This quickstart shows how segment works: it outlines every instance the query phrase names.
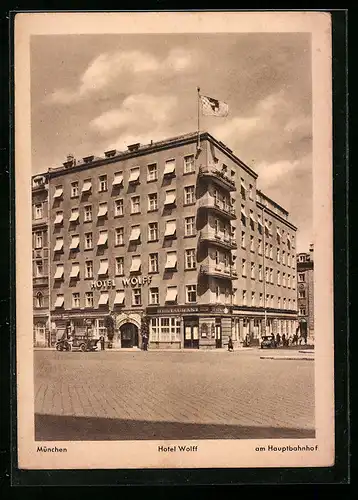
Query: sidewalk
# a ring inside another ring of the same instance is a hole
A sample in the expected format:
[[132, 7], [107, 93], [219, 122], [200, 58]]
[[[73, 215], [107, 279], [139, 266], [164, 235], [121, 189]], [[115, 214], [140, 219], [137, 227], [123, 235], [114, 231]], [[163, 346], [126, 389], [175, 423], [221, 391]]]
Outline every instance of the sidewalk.
[[[184, 348], [180, 349], [176, 348], [168, 348], [152, 349], [148, 348], [148, 352], [201, 352], [216, 352], [214, 353], [223, 352], [228, 352], [227, 347], [222, 348], [202, 349], [194, 349]], [[107, 348], [103, 351], [99, 349], [90, 352], [128, 352], [136, 353], [145, 352], [138, 348], [113, 348], [109, 349]], [[36, 351], [56, 351], [56, 347], [34, 347], [33, 350]], [[242, 352], [251, 351], [256, 348], [250, 347], [236, 347], [233, 352]], [[78, 349], [70, 352], [82, 352]]]

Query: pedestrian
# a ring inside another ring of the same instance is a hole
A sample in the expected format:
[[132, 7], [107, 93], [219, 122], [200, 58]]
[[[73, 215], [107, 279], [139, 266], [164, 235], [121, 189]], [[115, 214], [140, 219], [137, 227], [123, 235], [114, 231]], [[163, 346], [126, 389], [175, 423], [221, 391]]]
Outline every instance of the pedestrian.
[[142, 337], [142, 340], [143, 350], [146, 351], [148, 350], [148, 341], [149, 339], [147, 334], [145, 332]]
[[281, 341], [281, 338], [279, 333], [277, 333], [276, 338], [276, 346], [279, 346]]
[[249, 333], [247, 333], [245, 339], [245, 343], [246, 347], [249, 347], [250, 345], [250, 337]]
[[286, 347], [286, 336], [283, 332], [282, 339], [282, 346], [285, 347]]
[[101, 335], [100, 340], [101, 349], [102, 351], [105, 350], [105, 340], [103, 335]]
[[229, 352], [233, 352], [234, 348], [232, 339], [233, 338], [229, 337], [228, 344], [228, 350]]

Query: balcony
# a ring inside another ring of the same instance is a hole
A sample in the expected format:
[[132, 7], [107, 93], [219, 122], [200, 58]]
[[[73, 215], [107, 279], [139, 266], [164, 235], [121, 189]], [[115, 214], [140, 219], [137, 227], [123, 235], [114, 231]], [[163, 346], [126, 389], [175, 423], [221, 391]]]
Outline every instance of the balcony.
[[39, 277], [33, 277], [33, 285], [34, 287], [39, 286], [49, 286], [49, 280], [48, 276], [43, 276]]
[[237, 244], [234, 238], [231, 237], [222, 233], [216, 233], [214, 230], [204, 229], [200, 233], [200, 241], [212, 243], [222, 248], [229, 250], [235, 249], [237, 248]]
[[231, 179], [223, 172], [219, 170], [212, 166], [201, 166], [199, 169], [199, 177], [205, 178], [209, 178], [221, 187], [229, 191], [236, 191], [235, 182]]
[[228, 219], [232, 220], [236, 219], [236, 215], [235, 208], [226, 204], [221, 201], [217, 200], [214, 198], [208, 196], [204, 196], [203, 198], [199, 200], [199, 208], [204, 209], [208, 209], [212, 210], [217, 214], [223, 216]]
[[211, 264], [207, 264], [205, 265], [201, 265], [200, 268], [200, 274], [205, 275], [211, 276], [223, 279], [227, 279], [232, 280], [237, 278], [237, 272], [229, 267], [226, 267], [222, 265]]

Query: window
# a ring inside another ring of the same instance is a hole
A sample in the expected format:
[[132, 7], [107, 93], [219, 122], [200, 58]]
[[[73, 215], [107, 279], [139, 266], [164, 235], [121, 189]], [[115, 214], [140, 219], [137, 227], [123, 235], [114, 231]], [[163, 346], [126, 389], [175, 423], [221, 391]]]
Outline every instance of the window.
[[296, 276], [294, 275], [292, 275], [292, 287], [295, 291], [296, 285]]
[[120, 275], [120, 276], [124, 275], [124, 257], [116, 257], [116, 272], [115, 270], [116, 275]]
[[245, 210], [245, 206], [243, 205], [241, 205], [241, 220], [244, 225], [246, 225], [247, 214]]
[[141, 256], [139, 255], [133, 255], [132, 258], [131, 266], [130, 270], [131, 274], [133, 272], [139, 272], [141, 268]]
[[277, 285], [280, 286], [281, 284], [281, 275], [280, 271], [277, 271]]
[[188, 173], [195, 172], [195, 168], [194, 155], [189, 155], [184, 157], [184, 173], [186, 174]]
[[289, 297], [288, 302], [288, 308], [290, 311], [291, 307], [291, 300]]
[[61, 185], [57, 185], [55, 188], [54, 198], [57, 199], [57, 198], [61, 198], [63, 195], [63, 186]]
[[271, 295], [270, 300], [270, 304], [272, 309], [274, 306], [274, 295]]
[[185, 205], [194, 203], [195, 201], [195, 186], [186, 186], [184, 189], [184, 203]]
[[277, 306], [280, 310], [281, 306], [281, 297], [278, 297], [277, 300]]
[[79, 218], [79, 208], [77, 207], [71, 209], [71, 215], [69, 219], [69, 222], [74, 223], [74, 222], [78, 222]]
[[40, 261], [35, 263], [35, 276], [38, 277], [42, 277], [43, 275], [43, 265], [42, 261]]
[[244, 200], [246, 200], [246, 193], [247, 189], [243, 178], [241, 178], [241, 190], [240, 188], [241, 194], [241, 198]]
[[158, 287], [154, 287], [149, 289], [149, 304], [153, 305], [158, 304], [159, 304], [159, 289]]
[[91, 179], [86, 179], [83, 184], [82, 191], [82, 193], [89, 193], [91, 191], [92, 187], [92, 183]]
[[249, 196], [250, 200], [254, 200], [253, 185], [250, 184], [249, 187]]
[[261, 267], [263, 267], [260, 263], [259, 268], [259, 280], [262, 281], [263, 277], [263, 268]]
[[196, 288], [197, 288], [195, 284], [191, 284], [193, 285], [187, 285], [186, 288], [186, 302], [191, 303], [195, 303], [197, 299], [197, 293]]
[[242, 248], [245, 248], [246, 244], [246, 236], [244, 231], [242, 231], [241, 234], [241, 244]]
[[80, 294], [76, 292], [72, 294], [72, 307], [75, 308], [79, 308], [80, 306]]
[[134, 214], [140, 213], [140, 196], [133, 196], [131, 199], [131, 213]]
[[85, 264], [85, 277], [88, 278], [93, 278], [93, 261], [86, 261]]
[[54, 225], [59, 225], [63, 223], [63, 211], [57, 211], [56, 213], [56, 217], [54, 221]]
[[90, 205], [88, 205], [84, 207], [84, 221], [87, 222], [92, 221], [92, 206]]
[[121, 171], [119, 172], [115, 172], [114, 176], [114, 180], [113, 181], [112, 186], [115, 187], [122, 185], [123, 181], [123, 172]]
[[62, 264], [57, 264], [56, 267], [56, 271], [54, 277], [55, 280], [58, 280], [63, 279], [64, 273], [64, 265]]
[[44, 307], [44, 303], [43, 294], [40, 292], [39, 291], [36, 295], [36, 299], [35, 303], [38, 308]]
[[299, 298], [306, 298], [306, 294], [305, 290], [300, 290], [299, 293]]
[[43, 236], [42, 232], [36, 232], [35, 235], [35, 248], [37, 249], [42, 248], [43, 244]]
[[185, 268], [188, 269], [195, 269], [196, 267], [196, 253], [195, 249], [189, 249], [185, 250]]
[[175, 220], [170, 220], [166, 221], [166, 225], [165, 230], [164, 237], [169, 238], [167, 237], [171, 237], [171, 238], [176, 236], [176, 220], [174, 219]]
[[135, 167], [130, 170], [130, 175], [128, 181], [130, 183], [139, 183], [140, 172], [140, 168], [139, 167]]
[[300, 308], [299, 311], [299, 315], [304, 316], [306, 315], [306, 309], [304, 308]]
[[283, 273], [282, 282], [283, 287], [286, 287], [286, 275], [287, 274]]
[[125, 297], [125, 292], [122, 288], [122, 290], [118, 290], [116, 291], [116, 295], [114, 301], [114, 306], [117, 305], [124, 305]]
[[291, 267], [291, 255], [289, 254], [287, 254], [287, 266], [290, 267]]
[[98, 271], [98, 275], [101, 276], [106, 276], [108, 273], [108, 259], [100, 259], [100, 267]]
[[242, 305], [246, 306], [247, 304], [247, 294], [246, 290], [243, 290], [242, 293]]
[[79, 277], [80, 270], [80, 266], [78, 262], [73, 262], [71, 267], [70, 278], [71, 279], [78, 279]]
[[85, 307], [89, 307], [87, 308], [93, 307], [93, 292], [86, 292], [85, 295]]
[[256, 299], [255, 296], [256, 295], [255, 292], [251, 292], [251, 306], [255, 306]]
[[220, 229], [221, 224], [220, 226], [220, 221], [217, 219], [216, 218], [214, 223], [215, 225], [215, 234], [216, 236], [219, 235], [220, 231], [221, 227]]
[[78, 182], [72, 182], [71, 185], [71, 197], [78, 197], [79, 193]]
[[269, 255], [270, 259], [273, 259], [273, 246], [271, 243], [270, 246]]
[[123, 216], [124, 214], [124, 208], [123, 199], [118, 199], [114, 201], [115, 205], [115, 216]]
[[217, 249], [215, 252], [215, 261], [216, 265], [219, 265], [220, 263], [220, 253]]
[[101, 203], [99, 203], [98, 217], [105, 217], [107, 214], [107, 203], [105, 202]]
[[70, 245], [69, 247], [71, 251], [77, 251], [79, 248], [80, 238], [78, 234], [74, 235], [72, 235]]
[[251, 278], [254, 279], [255, 279], [255, 263], [251, 262]]
[[63, 247], [63, 243], [64, 243], [63, 237], [57, 237], [56, 239], [56, 243], [54, 248], [54, 252], [57, 252], [62, 251]]
[[246, 276], [246, 260], [244, 259], [242, 259], [242, 276]]
[[172, 317], [162, 317], [160, 318], [151, 318], [150, 323], [150, 338], [152, 342], [179, 342], [181, 337], [180, 319]]
[[305, 274], [303, 273], [299, 273], [298, 276], [298, 281], [301, 282], [305, 282]]
[[254, 236], [251, 235], [250, 238], [250, 251], [253, 252], [254, 252]]
[[267, 266], [265, 269], [265, 279], [268, 284], [269, 281], [269, 269]]
[[167, 252], [166, 262], [165, 267], [165, 269], [176, 269], [177, 263], [177, 253], [174, 251], [169, 251], [171, 252]]
[[169, 286], [167, 287], [166, 298], [166, 302], [176, 302], [177, 300], [177, 286]]
[[63, 307], [64, 303], [64, 295], [62, 294], [61, 294], [57, 295], [57, 296], [55, 304], [55, 308], [58, 308]]
[[148, 195], [148, 211], [154, 211], [158, 209], [158, 197], [157, 193], [152, 193]]
[[98, 304], [98, 306], [104, 306], [108, 305], [109, 295], [108, 291], [102, 291], [101, 290], [99, 299]]
[[195, 216], [185, 217], [185, 236], [191, 236], [195, 235], [196, 232], [195, 227]]
[[150, 253], [149, 256], [149, 272], [152, 273], [157, 273], [159, 268], [158, 263], [158, 253]]
[[276, 254], [277, 258], [277, 263], [280, 263], [280, 249], [277, 249], [277, 256]]
[[259, 296], [259, 306], [262, 307], [263, 307], [263, 293], [260, 293]]
[[262, 254], [262, 249], [263, 251], [262, 243], [262, 239], [259, 238], [258, 241], [258, 252], [261, 256]]
[[220, 286], [217, 285], [215, 290], [216, 296], [216, 301], [220, 301], [220, 295], [221, 291], [220, 290]]
[[174, 205], [176, 201], [176, 191], [175, 189], [173, 190], [168, 190], [166, 191], [166, 195], [164, 203], [164, 205]]
[[164, 176], [168, 175], [173, 176], [171, 175], [175, 175], [175, 159], [170, 159], [165, 162], [164, 172], [163, 173]]
[[132, 305], [136, 306], [140, 306], [141, 304], [141, 289], [139, 288], [137, 288], [132, 290]]
[[157, 180], [158, 177], [157, 164], [155, 163], [148, 165], [148, 169], [147, 180], [149, 181], [153, 181]]
[[107, 176], [105, 175], [103, 175], [99, 177], [99, 190], [100, 192], [107, 191]]
[[286, 258], [285, 251], [282, 251], [282, 264], [285, 265], [286, 263]]
[[153, 222], [148, 224], [148, 241], [157, 241], [158, 239], [158, 224], [157, 222]]
[[124, 245], [124, 227], [120, 227], [115, 229], [115, 245]]
[[34, 209], [34, 218], [37, 219], [41, 219], [43, 216], [43, 204], [41, 203], [37, 204], [35, 204]]
[[274, 283], [273, 278], [273, 270], [274, 269], [270, 268], [270, 283], [274, 284], [272, 283]]
[[288, 288], [291, 288], [291, 276], [292, 275], [288, 274], [287, 279], [287, 284]]
[[92, 232], [88, 232], [90, 233], [85, 233], [85, 249], [92, 249], [93, 247], [93, 241]]
[[131, 231], [129, 239], [130, 242], [135, 241], [138, 243], [140, 239], [140, 225], [135, 225], [131, 227]]
[[270, 307], [270, 295], [268, 294], [266, 294], [266, 307]]
[[265, 257], [268, 258], [269, 256], [269, 244], [267, 243], [265, 243]]

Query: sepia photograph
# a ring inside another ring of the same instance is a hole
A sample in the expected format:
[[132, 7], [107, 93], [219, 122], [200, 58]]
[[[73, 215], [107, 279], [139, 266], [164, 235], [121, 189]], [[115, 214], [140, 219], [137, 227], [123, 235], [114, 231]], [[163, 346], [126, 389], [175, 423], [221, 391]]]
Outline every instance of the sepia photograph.
[[[330, 305], [332, 290], [321, 294], [322, 278], [332, 273], [330, 260], [323, 262], [322, 253], [330, 254], [330, 175], [330, 128], [323, 133], [324, 119], [317, 104], [317, 33], [329, 42], [329, 15], [280, 14], [270, 31], [262, 20], [273, 15], [236, 13], [240, 28], [222, 13], [113, 14], [121, 29], [97, 27], [101, 14], [32, 14], [19, 18], [19, 41], [27, 25], [26, 65], [15, 65], [15, 85], [28, 68], [26, 95], [19, 130], [27, 132], [25, 154], [18, 154], [16, 185], [27, 212], [21, 215], [23, 246], [17, 248], [17, 257], [26, 270], [23, 289], [26, 305], [17, 337], [19, 381], [20, 433], [27, 432], [28, 444], [22, 443], [25, 468], [46, 468], [49, 461], [57, 468], [90, 467], [130, 467], [267, 466], [299, 466], [330, 465], [334, 455], [332, 421], [323, 427], [323, 419], [333, 419], [333, 336]], [[322, 87], [330, 91], [330, 45], [318, 50], [327, 80]], [[111, 445], [126, 451], [126, 459], [100, 455]], [[141, 20], [132, 31], [125, 26], [129, 15]], [[235, 452], [214, 453], [207, 447], [216, 444]], [[27, 362], [27, 378], [21, 389], [21, 367]], [[73, 28], [78, 15], [81, 19], [77, 33]], [[246, 460], [243, 446], [248, 446], [251, 456]], [[324, 100], [327, 122], [331, 111]], [[161, 23], [162, 15], [169, 20], [166, 28]], [[142, 457], [135, 444], [145, 446]], [[182, 29], [168, 30], [180, 21]]]

